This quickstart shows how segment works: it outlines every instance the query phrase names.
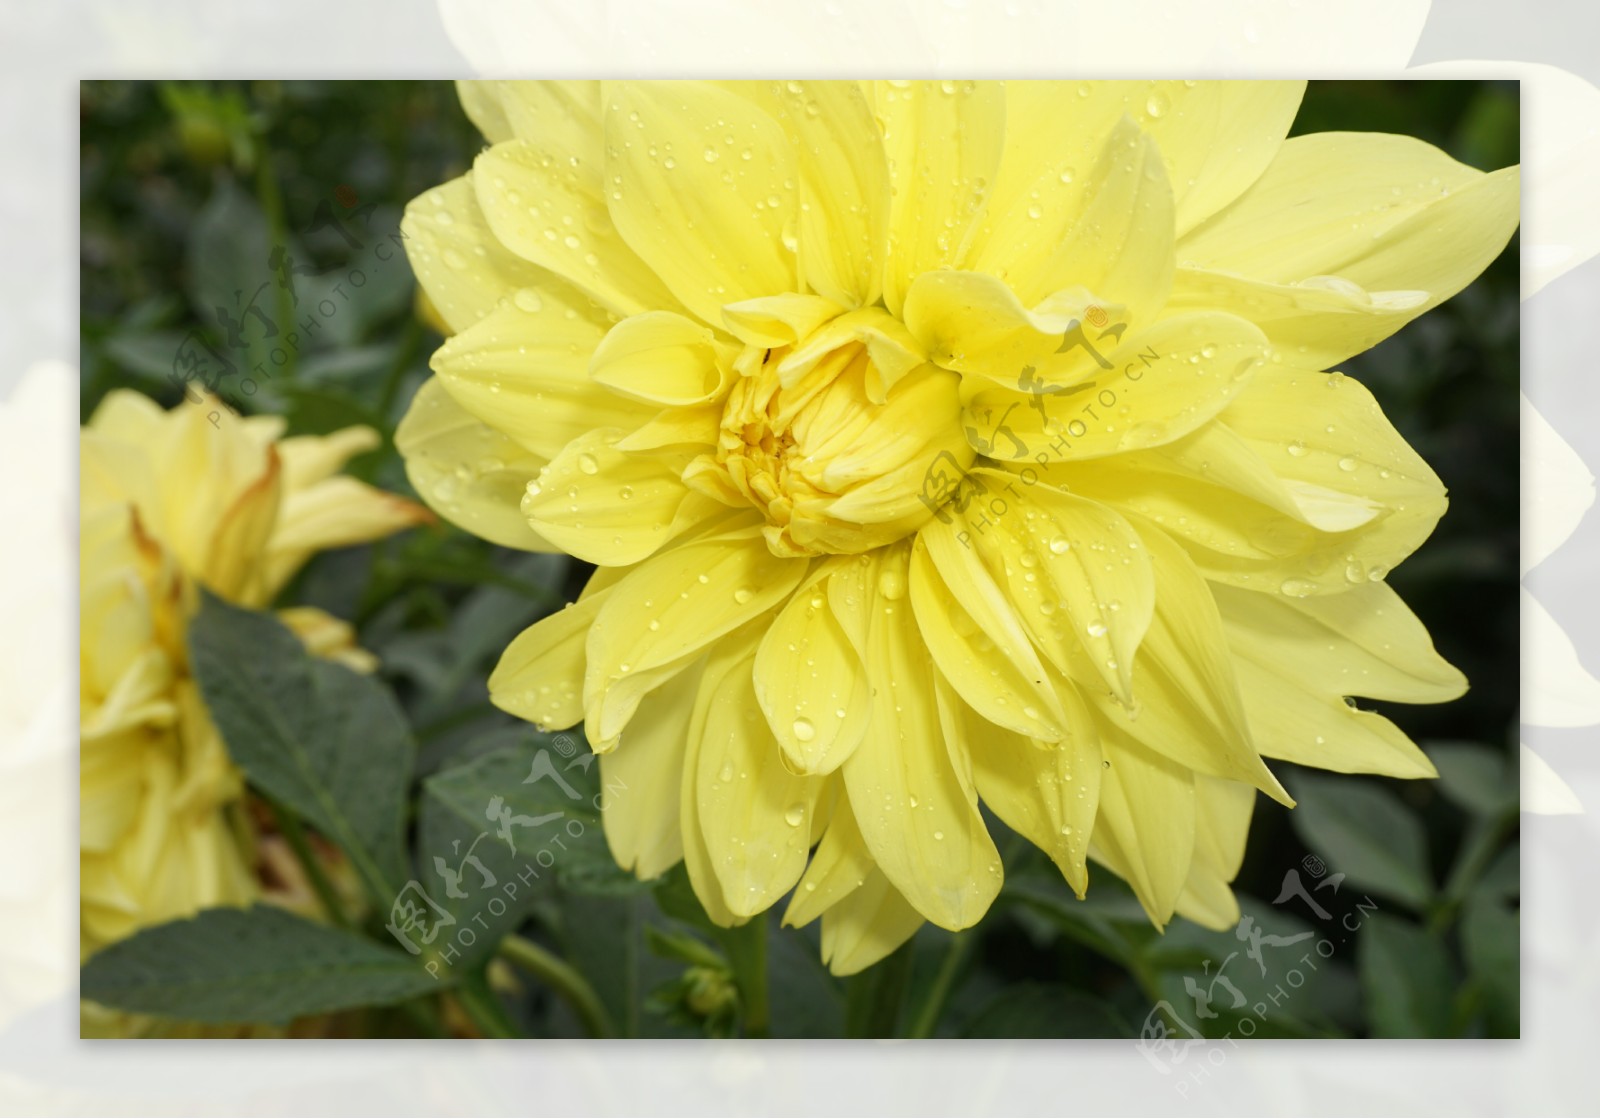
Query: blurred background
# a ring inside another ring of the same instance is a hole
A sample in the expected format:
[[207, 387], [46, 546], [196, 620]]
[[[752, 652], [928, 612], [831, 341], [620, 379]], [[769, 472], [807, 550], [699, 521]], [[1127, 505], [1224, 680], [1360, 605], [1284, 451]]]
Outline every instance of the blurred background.
[[[1431, 708], [1371, 704], [1423, 745], [1440, 769], [1441, 781], [1397, 782], [1314, 774], [1273, 764], [1302, 805], [1292, 813], [1260, 798], [1238, 890], [1244, 919], [1235, 931], [1212, 933], [1180, 920], [1158, 937], [1123, 886], [1103, 872], [1079, 904], [1040, 853], [1006, 835], [1007, 889], [981, 926], [957, 937], [928, 927], [905, 949], [862, 976], [841, 983], [816, 965], [815, 930], [772, 930], [773, 1030], [794, 1036], [1369, 1036], [1515, 1036], [1519, 1033], [1517, 779], [1518, 241], [1468, 290], [1342, 369], [1371, 387], [1392, 420], [1449, 486], [1452, 507], [1428, 544], [1388, 578], [1472, 684], [1461, 701]], [[171, 407], [181, 399], [174, 364], [199, 358], [236, 371], [221, 386], [233, 408], [286, 415], [292, 435], [368, 423], [386, 438], [351, 471], [391, 491], [410, 492], [391, 437], [440, 340], [415, 314], [415, 288], [395, 231], [408, 199], [468, 169], [481, 144], [448, 83], [352, 82], [149, 83], [85, 82], [81, 88], [81, 417], [114, 388], [134, 388]], [[421, 747], [418, 779], [534, 733], [488, 705], [483, 681], [512, 635], [577, 594], [589, 570], [576, 560], [505, 552], [442, 524], [378, 545], [319, 556], [285, 592], [281, 603], [313, 603], [354, 623], [405, 707]], [[572, 958], [634, 1034], [692, 1036], [728, 1028], [685, 984], [695, 943], [723, 952], [672, 878], [650, 890], [553, 890], [527, 932]], [[1519, 109], [1516, 83], [1311, 82], [1294, 131], [1390, 131], [1416, 136], [1485, 171], [1519, 161]], [[519, 1023], [531, 1033], [570, 1033], [561, 1007], [529, 990]], [[627, 950], [585, 958], [586, 946], [613, 943], [620, 923]], [[1171, 1048], [1150, 1047], [1151, 1060], [1180, 1060]]]

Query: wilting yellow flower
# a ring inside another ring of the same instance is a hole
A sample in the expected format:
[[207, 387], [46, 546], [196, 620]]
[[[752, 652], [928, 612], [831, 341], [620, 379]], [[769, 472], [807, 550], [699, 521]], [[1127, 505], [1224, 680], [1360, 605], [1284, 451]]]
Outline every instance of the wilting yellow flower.
[[[243, 785], [189, 673], [184, 634], [202, 586], [237, 603], [263, 608], [312, 553], [380, 538], [427, 516], [422, 508], [337, 473], [349, 458], [378, 444], [372, 430], [352, 427], [325, 437], [281, 438], [283, 421], [272, 417], [237, 418], [210, 408], [183, 404], [169, 413], [135, 392], [110, 393], [81, 434], [80, 550], [81, 950], [84, 956], [142, 927], [181, 917], [204, 907], [247, 902], [259, 892], [238, 804]], [[364, 665], [347, 625], [318, 611], [297, 607], [284, 617], [314, 651]]]
[[1517, 170], [1482, 174], [1409, 137], [1343, 133], [1286, 139], [1301, 83], [946, 83], [483, 83], [463, 87], [464, 106], [492, 143], [469, 174], [415, 199], [404, 222], [414, 268], [452, 333], [399, 434], [413, 482], [437, 511], [470, 531], [512, 548], [565, 550], [600, 567], [578, 602], [520, 635], [489, 682], [496, 704], [537, 724], [585, 726], [605, 777], [605, 830], [618, 862], [648, 878], [683, 860], [711, 918], [737, 924], [792, 892], [787, 921], [823, 920], [822, 952], [839, 974], [872, 964], [928, 921], [955, 930], [977, 922], [1001, 888], [1002, 867], [979, 803], [1048, 853], [1081, 896], [1090, 859], [1126, 879], [1158, 926], [1177, 912], [1218, 928], [1238, 919], [1232, 892], [1256, 790], [1289, 803], [1262, 758], [1405, 777], [1432, 775], [1430, 763], [1392, 724], [1344, 697], [1436, 703], [1465, 687], [1382, 577], [1424, 540], [1446, 507], [1442, 484], [1388, 423], [1367, 389], [1329, 370], [1461, 289], [1502, 250], [1517, 223]]

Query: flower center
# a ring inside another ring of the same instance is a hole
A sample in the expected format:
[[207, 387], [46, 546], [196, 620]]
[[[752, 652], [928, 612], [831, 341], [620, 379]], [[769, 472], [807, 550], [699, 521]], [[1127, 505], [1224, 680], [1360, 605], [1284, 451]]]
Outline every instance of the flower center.
[[928, 364], [916, 365], [888, 386], [862, 341], [846, 337], [825, 350], [807, 340], [797, 346], [772, 349], [747, 348], [735, 365], [739, 375], [724, 404], [716, 453], [698, 459], [685, 477], [728, 498], [736, 494], [766, 514], [768, 547], [781, 557], [860, 553], [892, 542], [918, 529], [949, 496], [928, 478], [966, 470], [975, 458], [960, 429], [959, 375]]

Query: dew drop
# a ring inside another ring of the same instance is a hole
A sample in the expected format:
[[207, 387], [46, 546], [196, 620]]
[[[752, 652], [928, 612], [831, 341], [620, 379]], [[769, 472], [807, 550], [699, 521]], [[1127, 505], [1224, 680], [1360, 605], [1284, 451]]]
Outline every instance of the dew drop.
[[597, 459], [590, 453], [584, 452], [579, 455], [577, 460], [579, 468], [582, 472], [588, 475], [593, 475], [597, 473], [599, 469], [599, 465]]
[[793, 722], [793, 732], [796, 739], [802, 742], [810, 742], [815, 736], [815, 727], [809, 719], [800, 716]]
[[887, 570], [881, 574], [878, 585], [879, 593], [886, 599], [893, 601], [902, 597], [905, 591], [905, 580], [899, 571]]

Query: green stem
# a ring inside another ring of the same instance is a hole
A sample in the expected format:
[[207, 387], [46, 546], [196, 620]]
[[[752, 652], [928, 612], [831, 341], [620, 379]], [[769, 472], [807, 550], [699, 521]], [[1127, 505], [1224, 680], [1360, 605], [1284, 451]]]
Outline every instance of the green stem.
[[767, 967], [767, 922], [763, 916], [758, 916], [741, 928], [733, 931], [732, 935], [737, 938], [737, 955], [732, 961], [735, 968], [735, 976], [739, 986], [744, 1037], [765, 1038], [770, 1036], [770, 1012]]
[[591, 1037], [614, 1037], [615, 1031], [607, 1012], [593, 989], [583, 976], [567, 963], [537, 944], [513, 933], [502, 940], [497, 953], [540, 980], [550, 987], [572, 1007]]
[[480, 975], [464, 981], [455, 993], [463, 1008], [485, 1037], [495, 1039], [506, 1039], [519, 1037], [519, 1033], [509, 1019], [498, 999], [489, 988], [486, 980]]
[[849, 981], [847, 996], [846, 1021], [847, 1036], [853, 1038], [892, 1038], [897, 1036], [896, 1029], [905, 995], [908, 990], [913, 961], [912, 942], [908, 941], [888, 957]]
[[1519, 821], [1518, 809], [1513, 809], [1478, 826], [1465, 840], [1461, 855], [1450, 873], [1443, 891], [1430, 910], [1427, 923], [1430, 933], [1443, 933], [1454, 922], [1469, 892]]
[[971, 941], [969, 934], [963, 930], [952, 935], [949, 947], [937, 973], [932, 987], [918, 1014], [909, 1036], [915, 1039], [931, 1038], [968, 952]]
[[445, 1033], [434, 1003], [434, 996], [429, 995], [409, 1000], [398, 1005], [398, 1009], [417, 1026], [427, 1038], [443, 1038]]
[[415, 314], [407, 316], [398, 349], [381, 391], [378, 413], [382, 418], [386, 440], [392, 445], [393, 435], [390, 418], [401, 383], [408, 368], [414, 360], [421, 345], [423, 329]]
[[309, 838], [298, 816], [286, 807], [269, 798], [263, 797], [269, 808], [279, 832], [283, 835], [306, 874], [329, 920], [338, 927], [347, 929], [352, 926], [336, 891], [327, 877], [321, 863], [311, 849]]

